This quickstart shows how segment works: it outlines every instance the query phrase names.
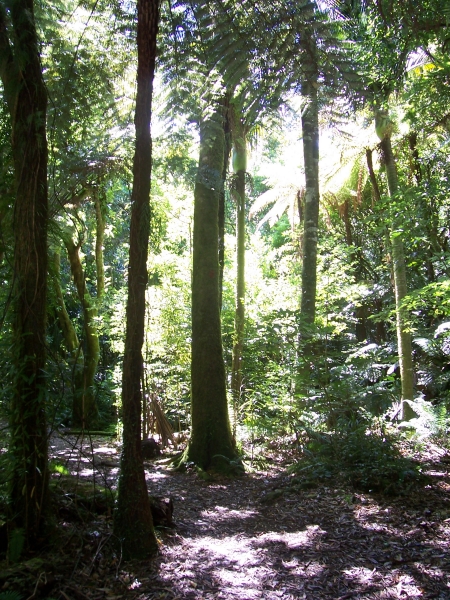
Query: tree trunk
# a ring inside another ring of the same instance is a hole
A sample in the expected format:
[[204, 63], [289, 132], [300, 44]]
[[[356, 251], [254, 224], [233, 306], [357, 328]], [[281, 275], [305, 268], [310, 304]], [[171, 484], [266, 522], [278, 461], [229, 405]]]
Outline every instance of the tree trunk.
[[381, 195], [378, 183], [373, 166], [372, 153], [372, 149], [366, 148], [366, 159], [369, 175], [370, 182], [372, 187], [373, 201], [377, 203], [381, 201]]
[[236, 208], [236, 262], [237, 266], [236, 281], [235, 319], [234, 330], [234, 341], [232, 355], [231, 390], [235, 415], [233, 437], [235, 437], [236, 420], [237, 410], [241, 399], [243, 375], [243, 348], [245, 317], [245, 210], [246, 203], [245, 190], [245, 182], [247, 163], [246, 129], [242, 121], [241, 114], [234, 104], [232, 106], [233, 114], [231, 119], [233, 144], [233, 163], [234, 181], [232, 187], [232, 193]]
[[222, 345], [219, 303], [218, 224], [218, 212], [219, 196], [221, 191], [224, 154], [223, 107], [219, 106], [200, 123], [200, 149], [199, 164], [194, 196], [193, 270], [192, 287], [192, 334], [191, 389], [192, 435], [185, 456], [185, 460], [192, 461], [203, 469], [207, 469], [214, 464], [213, 457], [218, 454], [233, 459], [234, 452], [228, 415], [225, 374]]
[[97, 283], [97, 298], [100, 299], [103, 297], [105, 290], [105, 282], [104, 263], [103, 252], [105, 229], [105, 220], [103, 212], [102, 200], [101, 195], [102, 191], [98, 189], [94, 193], [94, 198], [96, 218], [96, 233], [95, 256]]
[[[349, 248], [350, 252], [349, 258], [351, 263], [355, 264], [360, 258], [359, 253], [353, 244], [353, 234], [350, 215], [350, 200], [346, 198], [343, 205], [342, 217], [344, 221], [346, 243]], [[364, 342], [367, 338], [367, 328], [366, 324], [367, 310], [365, 305], [361, 304], [355, 308], [355, 320], [356, 318], [355, 330], [356, 340], [359, 342]], [[356, 284], [360, 281], [356, 268], [354, 276]]]
[[7, 17], [3, 3], [0, 4], [0, 74], [3, 84], [5, 97], [11, 115], [12, 131], [12, 144], [15, 178], [15, 197], [13, 222], [14, 242], [13, 333], [14, 386], [11, 401], [11, 436], [9, 445], [10, 485], [10, 499], [15, 525], [23, 528], [26, 542], [32, 547], [45, 533], [43, 526], [48, 509], [48, 450], [45, 408], [46, 388], [45, 374], [46, 352], [47, 236], [48, 212], [46, 123], [47, 93], [42, 76], [32, 0], [16, 0], [11, 6]]
[[[421, 211], [425, 230], [427, 234], [428, 245], [425, 263], [428, 283], [432, 283], [436, 281], [436, 276], [433, 261], [433, 256], [441, 254], [443, 250], [438, 241], [438, 215], [435, 206], [435, 198], [433, 194], [425, 194], [418, 193], [418, 204]], [[419, 152], [417, 148], [417, 133], [411, 132], [408, 137], [409, 146], [411, 154], [411, 170], [414, 175], [415, 183], [418, 187], [421, 186], [423, 180]]]
[[300, 340], [299, 353], [299, 379], [296, 384], [296, 394], [301, 397], [307, 396], [314, 350], [312, 340], [312, 330], [315, 320], [317, 273], [317, 254], [319, 210], [319, 135], [317, 85], [317, 73], [310, 75], [302, 84], [302, 97], [307, 102], [302, 114], [302, 130], [305, 177], [304, 209], [303, 214], [304, 222], [302, 252], [301, 309]]
[[68, 254], [72, 274], [82, 308], [85, 337], [85, 344], [83, 378], [83, 384], [81, 388], [75, 390], [73, 402], [73, 425], [83, 428], [91, 428], [95, 423], [98, 413], [96, 401], [94, 384], [100, 353], [99, 338], [95, 320], [97, 316], [96, 306], [87, 289], [82, 265], [79, 254], [79, 247], [75, 245], [71, 238], [66, 238], [65, 243]]
[[[412, 346], [411, 335], [407, 329], [407, 315], [402, 303], [407, 294], [406, 269], [403, 244], [399, 219], [393, 206], [399, 191], [399, 180], [391, 143], [390, 135], [392, 128], [390, 120], [385, 113], [376, 112], [375, 118], [377, 133], [381, 140], [380, 145], [384, 156], [389, 192], [392, 201], [391, 210], [391, 240], [393, 263], [394, 285], [396, 308], [396, 324], [398, 348], [402, 393], [402, 420], [409, 420], [416, 416], [409, 403], [414, 399], [414, 377], [412, 355]], [[405, 218], [400, 214], [400, 219]]]
[[83, 373], [84, 357], [77, 334], [66, 308], [63, 295], [60, 284], [60, 254], [58, 250], [53, 253], [53, 272], [52, 283], [57, 303], [56, 309], [67, 352], [67, 359], [72, 371], [72, 402], [74, 405], [74, 397], [79, 391], [83, 389]]
[[317, 79], [310, 79], [302, 84], [302, 95], [307, 104], [302, 114], [303, 147], [304, 155], [305, 179], [306, 183], [305, 188], [304, 228], [303, 245], [302, 286], [301, 295], [301, 312], [302, 320], [305, 325], [313, 325], [315, 320], [317, 269], [317, 253], [319, 209], [319, 135], [318, 114]]
[[225, 140], [224, 143], [224, 160], [222, 174], [222, 184], [219, 198], [218, 221], [218, 241], [219, 247], [218, 251], [219, 263], [219, 309], [222, 309], [223, 282], [223, 278], [225, 255], [225, 211], [226, 205], [225, 184], [228, 172], [228, 168], [232, 144], [229, 119], [228, 114], [228, 99], [226, 96], [225, 103], [225, 117], [223, 123]]
[[77, 334], [66, 308], [60, 282], [60, 254], [58, 250], [53, 253], [53, 272], [52, 283], [57, 302], [57, 306], [56, 309], [62, 333], [64, 340], [64, 344], [68, 353], [72, 355], [79, 349], [79, 342]]
[[141, 383], [143, 367], [142, 349], [145, 324], [145, 294], [148, 277], [147, 263], [150, 227], [150, 193], [152, 158], [152, 143], [150, 130], [152, 110], [153, 86], [160, 4], [159, 0], [138, 0], [137, 47], [138, 51], [137, 92], [135, 118], [136, 137], [133, 170], [133, 181], [128, 280], [128, 298], [126, 312], [126, 335], [123, 368], [122, 393], [123, 442], [118, 489], [118, 500], [114, 523], [114, 534], [120, 540], [123, 556], [127, 558], [145, 558], [157, 552], [157, 542], [154, 532], [149, 498], [145, 478], [141, 448]]

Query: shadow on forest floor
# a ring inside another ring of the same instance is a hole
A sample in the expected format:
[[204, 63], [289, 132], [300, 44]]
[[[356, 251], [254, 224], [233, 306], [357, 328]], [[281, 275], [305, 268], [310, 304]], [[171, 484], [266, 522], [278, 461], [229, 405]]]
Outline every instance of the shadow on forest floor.
[[[346, 599], [423, 598], [450, 599], [450, 482], [448, 457], [442, 454], [435, 459], [429, 455], [427, 469], [434, 482], [427, 487], [395, 499], [354, 492], [337, 483], [302, 491], [289, 491], [288, 478], [275, 455], [272, 469], [232, 480], [220, 479], [205, 481], [193, 473], [173, 473], [168, 470], [163, 461], [145, 464], [151, 494], [173, 497], [175, 529], [160, 529], [161, 553], [155, 560], [123, 564], [112, 550], [111, 513], [79, 513], [78, 519], [59, 508], [61, 539], [58, 554], [53, 551], [0, 573], [0, 584], [37, 598], [95, 600], [124, 598], [132, 600], [219, 599], [245, 600], [262, 599]], [[117, 472], [117, 447], [109, 440], [95, 441], [95, 448], [87, 445], [81, 454], [73, 438], [58, 438], [51, 448], [59, 464], [69, 457], [68, 467], [81, 481], [96, 474], [97, 485], [106, 483], [114, 489]], [[68, 475], [54, 474], [58, 485], [64, 487]], [[274, 493], [285, 488], [285, 493]]]

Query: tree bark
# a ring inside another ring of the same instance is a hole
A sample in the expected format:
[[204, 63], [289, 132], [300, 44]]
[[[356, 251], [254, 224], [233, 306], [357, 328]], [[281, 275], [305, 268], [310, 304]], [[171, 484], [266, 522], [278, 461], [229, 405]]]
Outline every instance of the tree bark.
[[380, 146], [383, 153], [388, 183], [389, 193], [392, 202], [391, 207], [391, 242], [393, 262], [394, 285], [396, 309], [396, 326], [401, 382], [402, 394], [402, 420], [410, 420], [416, 416], [408, 401], [412, 401], [414, 397], [414, 377], [412, 355], [412, 346], [411, 335], [407, 329], [407, 315], [402, 303], [407, 294], [406, 267], [404, 253], [404, 248], [399, 220], [393, 205], [399, 190], [399, 180], [390, 138], [392, 127], [389, 119], [384, 112], [375, 112], [375, 118], [377, 133], [380, 138]]
[[319, 188], [319, 136], [318, 113], [317, 80], [317, 71], [308, 75], [302, 83], [302, 95], [307, 104], [302, 113], [302, 130], [305, 177], [304, 209], [303, 213], [304, 221], [302, 251], [303, 258], [302, 263], [301, 298], [300, 314], [301, 318], [300, 330], [299, 365], [299, 378], [296, 384], [296, 394], [303, 398], [308, 395], [308, 382], [310, 378], [314, 349], [312, 341], [312, 328], [315, 322], [317, 276], [317, 254], [318, 238], [319, 204], [320, 197]]
[[381, 195], [378, 183], [373, 166], [372, 153], [372, 149], [366, 148], [366, 159], [369, 175], [370, 182], [371, 182], [373, 198], [374, 202], [378, 203], [381, 199]]
[[222, 184], [219, 199], [218, 222], [218, 238], [219, 282], [219, 309], [222, 310], [223, 282], [223, 277], [225, 257], [225, 213], [226, 205], [225, 184], [227, 177], [232, 144], [229, 118], [227, 109], [229, 101], [228, 96], [225, 99], [225, 117], [223, 122], [224, 132], [224, 160], [222, 174]]
[[304, 154], [305, 180], [305, 197], [302, 276], [301, 303], [301, 312], [302, 320], [305, 325], [314, 325], [315, 317], [317, 274], [317, 255], [319, 208], [319, 135], [318, 114], [317, 75], [314, 80], [313, 76], [302, 84], [302, 95], [307, 103], [302, 115], [303, 148]]
[[81, 393], [79, 391], [83, 389], [83, 372], [84, 358], [82, 349], [75, 329], [66, 308], [60, 282], [60, 254], [58, 250], [53, 253], [53, 271], [52, 283], [57, 303], [56, 309], [67, 352], [67, 360], [72, 372], [72, 406], [74, 403], [75, 394]]
[[150, 228], [150, 193], [152, 160], [151, 119], [157, 36], [160, 10], [160, 0], [138, 0], [137, 47], [138, 51], [137, 92], [135, 118], [136, 139], [133, 172], [132, 208], [130, 231], [130, 247], [128, 277], [128, 298], [126, 312], [126, 332], [122, 388], [123, 442], [118, 489], [118, 502], [114, 522], [114, 532], [121, 544], [123, 556], [127, 558], [145, 558], [157, 552], [157, 542], [154, 532], [149, 498], [145, 478], [141, 448], [141, 383], [143, 367], [142, 349], [145, 324], [145, 295], [148, 278], [147, 263]]
[[45, 533], [44, 522], [49, 509], [48, 494], [48, 459], [47, 428], [45, 410], [46, 385], [45, 374], [46, 351], [47, 237], [48, 211], [46, 122], [47, 94], [41, 71], [38, 42], [34, 18], [33, 0], [15, 0], [6, 14], [4, 5], [0, 3], [0, 75], [3, 83], [5, 98], [11, 115], [12, 131], [12, 147], [15, 177], [15, 197], [13, 223], [14, 241], [13, 328], [14, 389], [11, 401], [11, 435], [9, 447], [10, 483], [10, 497], [15, 525], [23, 528], [27, 543], [33, 547]]
[[245, 319], [245, 210], [246, 203], [245, 190], [245, 183], [247, 159], [246, 128], [242, 121], [241, 112], [236, 106], [232, 105], [233, 114], [231, 119], [232, 127], [233, 151], [233, 163], [234, 181], [232, 187], [232, 193], [236, 209], [236, 263], [237, 267], [236, 282], [234, 338], [232, 355], [231, 390], [235, 415], [233, 437], [235, 437], [236, 418], [237, 410], [241, 399], [243, 376], [243, 350]]
[[59, 251], [53, 251], [53, 271], [52, 283], [57, 302], [57, 305], [56, 309], [66, 349], [69, 354], [74, 354], [79, 349], [79, 342], [77, 334], [66, 308], [60, 282], [60, 255]]
[[102, 199], [100, 195], [103, 191], [96, 189], [94, 195], [94, 199], [96, 218], [96, 233], [95, 256], [97, 283], [97, 299], [101, 299], [103, 297], [105, 290], [104, 254], [103, 251], [105, 231], [105, 220], [103, 210]]
[[193, 272], [192, 283], [192, 328], [191, 393], [192, 434], [185, 456], [185, 460], [192, 461], [203, 469], [207, 469], [213, 465], [215, 455], [221, 455], [231, 459], [235, 456], [229, 423], [223, 355], [219, 303], [218, 224], [218, 207], [222, 184], [222, 176], [224, 157], [223, 106], [217, 104], [215, 108], [200, 124], [200, 149], [199, 164], [194, 194]]
[[99, 337], [95, 320], [97, 316], [97, 310], [94, 302], [87, 288], [82, 264], [80, 259], [79, 250], [71, 238], [66, 238], [65, 243], [68, 255], [72, 274], [82, 308], [85, 337], [84, 343], [85, 347], [83, 373], [83, 379], [81, 388], [75, 390], [73, 402], [73, 412], [72, 417], [73, 425], [83, 428], [91, 428], [95, 423], [98, 413], [96, 401], [94, 384], [100, 353]]

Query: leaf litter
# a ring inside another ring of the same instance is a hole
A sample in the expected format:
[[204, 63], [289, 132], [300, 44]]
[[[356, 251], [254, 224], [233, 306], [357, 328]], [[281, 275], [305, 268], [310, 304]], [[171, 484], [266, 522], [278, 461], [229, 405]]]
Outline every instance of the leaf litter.
[[[24, 599], [83, 600], [207, 600], [211, 599], [250, 600], [300, 599], [315, 600], [450, 599], [450, 478], [448, 457], [428, 451], [426, 458], [431, 484], [394, 499], [369, 493], [358, 493], [336, 481], [305, 490], [291, 487], [281, 457], [274, 455], [271, 467], [233, 479], [214, 477], [205, 480], [194, 471], [181, 473], [171, 471], [166, 460], [145, 461], [146, 475], [150, 495], [172, 498], [174, 506], [174, 527], [157, 527], [160, 551], [156, 558], [145, 561], [123, 562], [113, 542], [111, 500], [118, 474], [118, 447], [114, 441], [96, 438], [83, 445], [77, 438], [58, 436], [52, 442], [53, 459], [65, 466], [53, 475], [56, 497], [58, 548], [45, 549], [38, 557], [16, 565], [0, 564], [0, 591], [19, 591]], [[87, 501], [86, 486], [93, 492], [94, 500]]]

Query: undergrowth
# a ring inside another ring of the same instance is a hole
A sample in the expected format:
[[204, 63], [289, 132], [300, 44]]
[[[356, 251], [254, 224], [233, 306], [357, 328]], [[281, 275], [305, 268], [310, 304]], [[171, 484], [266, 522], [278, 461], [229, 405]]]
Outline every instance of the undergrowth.
[[424, 485], [426, 478], [421, 471], [420, 464], [402, 454], [399, 448], [399, 440], [394, 435], [359, 428], [353, 430], [331, 433], [322, 433], [308, 431], [301, 449], [300, 459], [289, 468], [294, 477], [292, 484], [300, 489], [304, 489], [328, 482], [338, 480], [351, 485], [357, 490], [368, 492], [377, 492], [389, 495], [401, 495], [406, 493], [413, 487]]

